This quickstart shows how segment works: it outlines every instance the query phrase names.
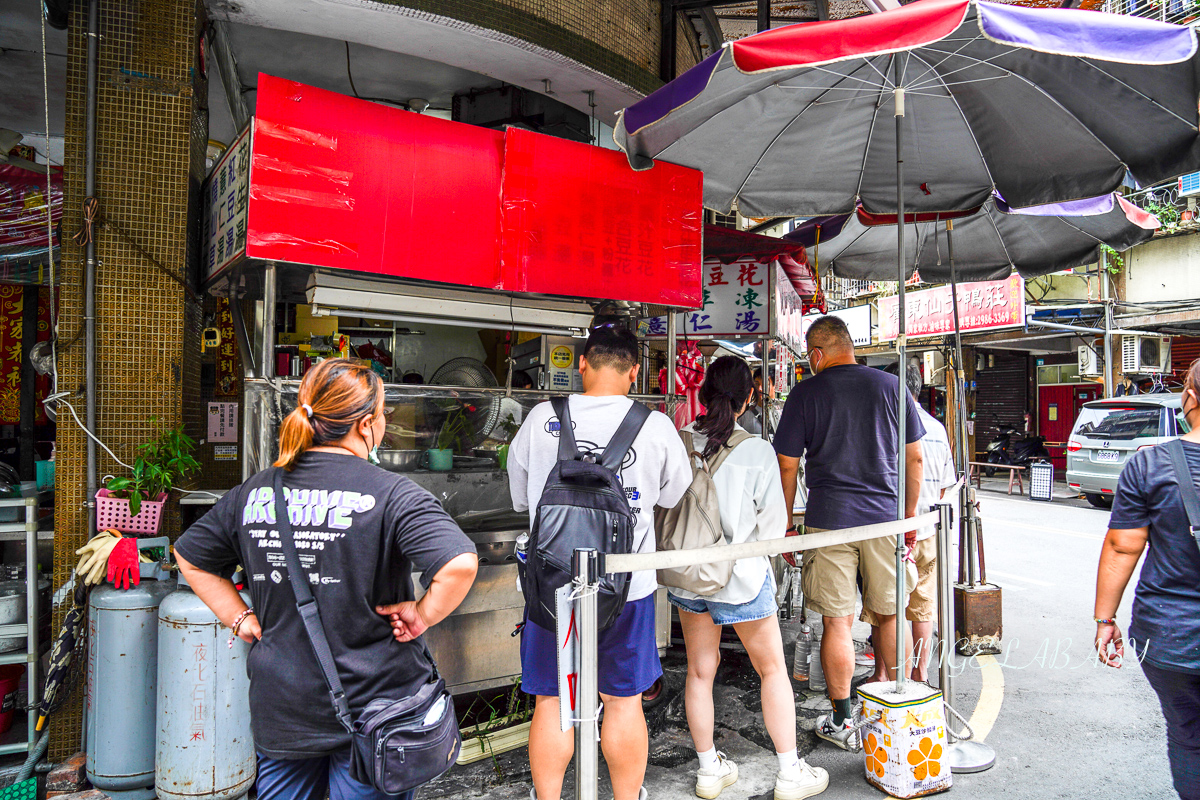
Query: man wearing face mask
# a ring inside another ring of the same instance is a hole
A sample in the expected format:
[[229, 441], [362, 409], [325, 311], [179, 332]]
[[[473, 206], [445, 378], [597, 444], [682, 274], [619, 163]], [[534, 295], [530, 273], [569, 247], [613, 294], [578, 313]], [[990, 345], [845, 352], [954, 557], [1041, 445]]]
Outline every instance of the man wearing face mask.
[[[850, 334], [842, 319], [827, 315], [814, 322], [807, 333], [808, 360], [814, 376], [797, 384], [786, 401], [774, 443], [780, 466], [787, 508], [793, 508], [800, 458], [804, 456], [809, 497], [804, 515], [807, 533], [892, 521], [897, 518], [899, 381], [896, 376], [857, 364]], [[802, 586], [806, 607], [822, 615], [824, 626], [820, 657], [834, 711], [817, 719], [816, 735], [846, 750], [853, 747], [851, 683], [855, 666], [851, 631], [857, 599], [856, 573], [862, 573], [864, 605], [881, 624], [880, 641], [875, 642], [876, 654], [888, 667], [889, 679], [895, 680], [896, 544], [895, 536], [821, 548], [803, 553]], [[922, 458], [919, 440], [925, 433], [915, 403], [907, 402], [906, 408], [906, 461], [905, 516], [915, 517], [922, 480]], [[906, 584], [910, 591], [916, 585], [916, 566], [908, 564]], [[915, 543], [915, 531], [905, 537]]]
[[[1159, 699], [1166, 723], [1167, 749], [1174, 786], [1181, 800], [1200, 800], [1200, 545], [1189, 518], [1200, 517], [1200, 511], [1188, 512], [1188, 495], [1200, 506], [1195, 490], [1200, 476], [1200, 359], [1192, 364], [1184, 381], [1180, 417], [1186, 432], [1180, 439], [1132, 453], [1119, 477], [1110, 521], [1099, 562], [1094, 612], [1096, 627], [1095, 645], [1100, 661], [1115, 669], [1137, 661]], [[1132, 660], [1125, 663], [1125, 643], [1116, 618], [1123, 593], [1149, 543], [1149, 549], [1139, 575], [1128, 632]]]

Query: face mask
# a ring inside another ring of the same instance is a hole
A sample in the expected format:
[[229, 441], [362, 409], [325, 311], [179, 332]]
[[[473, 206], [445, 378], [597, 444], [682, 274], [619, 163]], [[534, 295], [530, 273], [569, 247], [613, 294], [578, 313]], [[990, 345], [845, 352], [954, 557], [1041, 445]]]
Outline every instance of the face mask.
[[820, 361], [815, 358], [811, 355], [808, 355], [806, 359], [810, 370], [815, 376], [819, 371], [819, 367]]
[[[374, 446], [370, 447], [367, 457], [368, 462], [374, 465], [379, 466], [381, 462], [378, 456], [379, 445], [374, 443]], [[372, 434], [372, 440], [374, 437], [372, 432]]]

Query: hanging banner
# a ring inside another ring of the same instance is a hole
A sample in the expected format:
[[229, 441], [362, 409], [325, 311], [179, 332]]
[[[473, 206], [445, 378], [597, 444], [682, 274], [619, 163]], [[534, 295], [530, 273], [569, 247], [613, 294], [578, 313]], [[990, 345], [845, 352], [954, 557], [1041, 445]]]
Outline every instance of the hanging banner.
[[[957, 301], [961, 332], [990, 330], [1023, 326], [1025, 322], [1025, 294], [1023, 278], [1015, 274], [1004, 280], [959, 284]], [[934, 288], [906, 293], [906, 336], [913, 337], [945, 335], [954, 333], [954, 319], [950, 285], [943, 285]], [[879, 325], [881, 341], [896, 340], [898, 328], [898, 296], [893, 295], [879, 298]]]

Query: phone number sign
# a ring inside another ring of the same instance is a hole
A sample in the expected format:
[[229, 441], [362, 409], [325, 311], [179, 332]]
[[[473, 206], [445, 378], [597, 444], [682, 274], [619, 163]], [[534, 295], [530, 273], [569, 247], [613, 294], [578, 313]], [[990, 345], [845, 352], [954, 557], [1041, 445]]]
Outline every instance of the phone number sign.
[[[1025, 292], [1023, 279], [1015, 274], [1004, 280], [958, 284], [957, 301], [961, 332], [980, 331], [1023, 326], [1025, 322]], [[951, 286], [942, 286], [906, 293], [906, 336], [913, 337], [945, 335], [954, 333], [954, 311], [951, 301]], [[898, 332], [898, 295], [891, 295], [879, 299], [879, 328], [881, 340], [896, 340]]]

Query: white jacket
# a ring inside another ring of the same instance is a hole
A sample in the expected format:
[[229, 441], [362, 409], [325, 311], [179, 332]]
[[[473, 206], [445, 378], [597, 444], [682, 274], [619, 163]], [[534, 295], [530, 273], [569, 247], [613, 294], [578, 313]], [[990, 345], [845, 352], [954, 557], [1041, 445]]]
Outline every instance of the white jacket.
[[[769, 442], [757, 437], [741, 443], [733, 450], [713, 476], [719, 504], [721, 522], [727, 543], [736, 544], [784, 537], [789, 523], [783, 493], [781, 475], [775, 451]], [[738, 560], [735, 564], [730, 581], [723, 589], [712, 595], [702, 597], [680, 589], [668, 589], [673, 595], [686, 599], [700, 599], [729, 604], [745, 604], [756, 598], [771, 571], [768, 556]], [[692, 433], [695, 451], [702, 452], [707, 442], [707, 437], [695, 431], [692, 424], [683, 429]]]

